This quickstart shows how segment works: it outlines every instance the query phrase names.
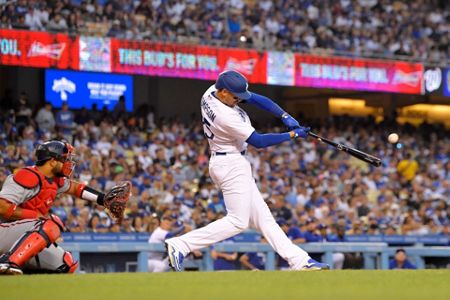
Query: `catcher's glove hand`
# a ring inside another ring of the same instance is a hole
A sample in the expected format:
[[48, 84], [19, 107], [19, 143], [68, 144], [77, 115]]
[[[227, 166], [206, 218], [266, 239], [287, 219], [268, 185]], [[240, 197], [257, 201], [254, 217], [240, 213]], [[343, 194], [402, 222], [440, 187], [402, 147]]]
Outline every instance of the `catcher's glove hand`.
[[109, 192], [105, 194], [103, 201], [107, 212], [116, 222], [116, 223], [121, 224], [128, 201], [131, 194], [131, 186], [132, 188], [131, 182], [127, 181], [113, 187]]

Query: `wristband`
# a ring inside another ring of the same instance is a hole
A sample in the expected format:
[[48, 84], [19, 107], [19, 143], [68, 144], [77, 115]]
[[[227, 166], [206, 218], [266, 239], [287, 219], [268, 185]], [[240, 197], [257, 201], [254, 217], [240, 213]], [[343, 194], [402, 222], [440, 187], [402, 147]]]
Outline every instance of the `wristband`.
[[79, 183], [79, 184], [75, 193], [76, 196], [84, 200], [95, 202], [100, 205], [103, 206], [104, 202], [105, 201], [103, 201], [105, 194], [83, 184]]
[[82, 198], [82, 193], [84, 190], [86, 186], [86, 185], [82, 183], [78, 183], [75, 193], [75, 196], [78, 198]]

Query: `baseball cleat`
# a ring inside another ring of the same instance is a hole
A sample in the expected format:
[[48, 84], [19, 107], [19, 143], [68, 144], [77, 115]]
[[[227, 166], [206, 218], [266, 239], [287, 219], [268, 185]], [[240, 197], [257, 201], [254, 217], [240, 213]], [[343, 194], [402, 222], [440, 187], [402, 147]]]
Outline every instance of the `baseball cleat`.
[[165, 244], [169, 260], [169, 265], [173, 270], [178, 272], [182, 271], [182, 265], [184, 257], [184, 255], [177, 249], [173, 246], [166, 242]]
[[14, 266], [13, 264], [7, 263], [0, 263], [0, 275], [21, 275], [23, 274], [22, 270], [18, 267]]
[[329, 270], [330, 268], [331, 267], [327, 264], [318, 262], [315, 260], [311, 258], [307, 261], [307, 263], [299, 270], [304, 271], [314, 271], [325, 270]]

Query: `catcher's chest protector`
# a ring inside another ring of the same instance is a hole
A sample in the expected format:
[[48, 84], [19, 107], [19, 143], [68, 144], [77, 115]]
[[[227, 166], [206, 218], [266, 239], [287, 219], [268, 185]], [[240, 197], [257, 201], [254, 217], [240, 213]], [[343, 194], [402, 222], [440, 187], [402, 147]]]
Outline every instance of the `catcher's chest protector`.
[[54, 201], [56, 197], [58, 188], [63, 185], [63, 179], [54, 177], [54, 180], [49, 181], [36, 167], [26, 167], [17, 172], [14, 177], [14, 181], [25, 188], [32, 189], [39, 187], [37, 194], [28, 200], [19, 205], [19, 207], [31, 210], [40, 212], [41, 214], [46, 215], [52, 206]]

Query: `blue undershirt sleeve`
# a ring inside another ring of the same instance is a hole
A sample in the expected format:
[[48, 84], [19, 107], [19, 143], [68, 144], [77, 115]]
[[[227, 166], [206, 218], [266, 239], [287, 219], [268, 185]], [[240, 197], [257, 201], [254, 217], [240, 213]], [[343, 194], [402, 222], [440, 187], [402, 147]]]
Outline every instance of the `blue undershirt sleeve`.
[[245, 103], [249, 103], [254, 105], [261, 109], [265, 110], [265, 111], [269, 112], [277, 117], [281, 118], [281, 117], [285, 112], [282, 108], [273, 101], [267, 97], [251, 92], [251, 96], [249, 99], [245, 100]]
[[283, 142], [291, 140], [290, 134], [289, 132], [283, 133], [276, 133], [260, 134], [255, 131], [254, 131], [246, 141], [249, 144], [255, 147], [256, 148], [264, 148], [270, 146], [279, 144]]

